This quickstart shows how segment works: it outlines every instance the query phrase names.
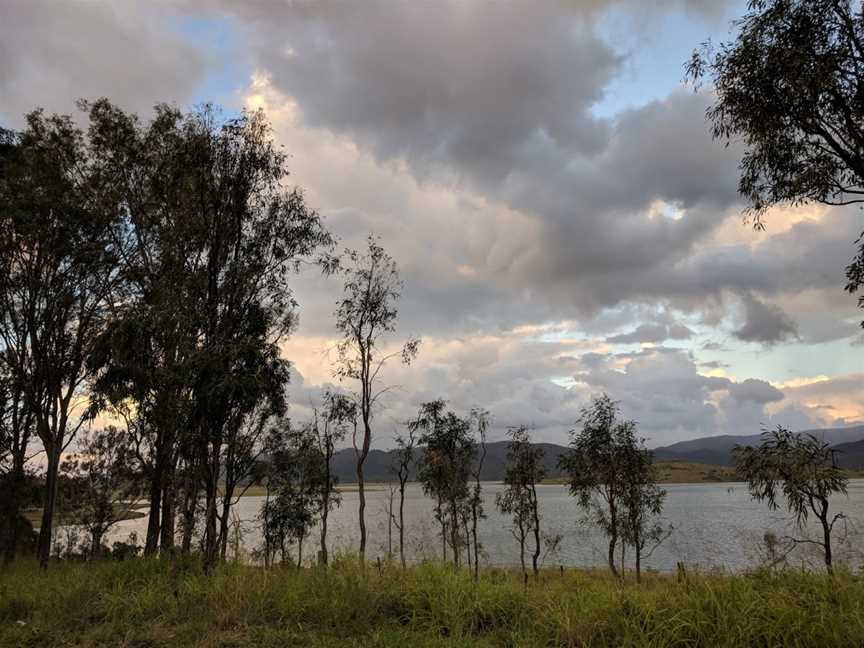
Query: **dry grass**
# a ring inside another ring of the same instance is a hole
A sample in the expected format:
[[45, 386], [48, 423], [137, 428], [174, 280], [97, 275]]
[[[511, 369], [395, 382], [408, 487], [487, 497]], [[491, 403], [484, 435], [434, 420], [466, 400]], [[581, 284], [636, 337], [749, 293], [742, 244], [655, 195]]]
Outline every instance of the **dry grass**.
[[440, 565], [422, 565], [404, 571], [390, 564], [379, 570], [345, 558], [330, 569], [260, 569], [229, 564], [210, 575], [203, 574], [195, 561], [137, 560], [122, 562], [56, 564], [43, 573], [31, 562], [21, 562], [0, 576], [0, 646], [413, 646], [598, 646], [735, 648], [753, 646], [858, 647], [864, 645], [864, 582], [847, 572], [834, 577], [796, 572], [737, 575], [691, 575], [684, 583], [663, 575], [649, 575], [642, 585], [620, 583], [603, 573], [547, 571], [524, 587], [517, 573], [489, 568], [476, 584], [467, 572]]

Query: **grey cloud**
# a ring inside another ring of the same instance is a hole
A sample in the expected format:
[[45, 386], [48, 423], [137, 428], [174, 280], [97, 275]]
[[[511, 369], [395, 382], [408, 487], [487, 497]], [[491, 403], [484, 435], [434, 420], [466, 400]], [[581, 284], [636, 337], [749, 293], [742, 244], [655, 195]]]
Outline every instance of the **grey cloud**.
[[739, 382], [727, 378], [704, 376], [698, 373], [696, 362], [689, 354], [681, 350], [667, 349], [662, 352], [650, 349], [634, 355], [622, 371], [614, 364], [623, 354], [610, 354], [603, 358], [593, 357], [576, 375], [576, 379], [582, 381], [595, 393], [605, 391], [621, 402], [623, 415], [636, 420], [652, 445], [664, 445], [681, 439], [704, 435], [757, 433], [764, 426], [780, 421], [805, 420], [812, 426], [816, 420], [798, 407], [791, 406], [784, 408], [782, 417], [777, 419], [766, 410], [765, 405], [783, 400], [782, 392], [762, 380], [750, 379]]
[[772, 345], [797, 336], [797, 327], [795, 323], [783, 309], [775, 304], [767, 303], [747, 293], [743, 298], [745, 321], [742, 327], [734, 331], [735, 338], [747, 342], [755, 342], [767, 345]]
[[75, 99], [107, 96], [124, 107], [144, 112], [159, 101], [182, 102], [189, 100], [196, 83], [203, 75], [207, 62], [203, 54], [183, 39], [169, 27], [166, 15], [152, 5], [129, 3], [122, 4], [70, 0], [59, 2], [44, 0], [11, 1], [4, 4], [0, 26], [0, 115], [11, 125], [22, 123], [22, 115], [40, 104], [49, 111], [66, 112], [73, 110]]
[[667, 326], [663, 324], [643, 324], [631, 332], [605, 338], [607, 342], [623, 344], [632, 343], [659, 343], [669, 339], [681, 340], [690, 338], [693, 332], [686, 326], [679, 324], [675, 324], [671, 326]]
[[765, 381], [757, 379], [747, 379], [740, 383], [734, 383], [730, 385], [729, 390], [730, 395], [735, 399], [739, 401], [750, 401], [756, 403], [765, 404], [782, 400], [784, 396], [781, 391], [769, 383]]

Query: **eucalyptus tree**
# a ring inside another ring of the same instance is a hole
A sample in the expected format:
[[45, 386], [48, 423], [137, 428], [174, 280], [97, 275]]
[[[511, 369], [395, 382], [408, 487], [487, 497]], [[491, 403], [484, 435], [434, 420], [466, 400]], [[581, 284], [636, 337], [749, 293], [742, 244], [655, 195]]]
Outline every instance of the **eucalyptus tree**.
[[[27, 467], [34, 424], [33, 411], [27, 407], [25, 387], [28, 367], [31, 361], [31, 339], [28, 333], [28, 319], [19, 315], [26, 302], [26, 284], [12, 282], [14, 257], [12, 251], [13, 241], [6, 237], [10, 231], [0, 234], [0, 243], [7, 252], [0, 256], [0, 486], [4, 495], [0, 508], [0, 549], [5, 563], [11, 562], [15, 557], [23, 520], [21, 510], [27, 499], [28, 483]], [[17, 134], [0, 128], [0, 176], [4, 176], [7, 165], [14, 164], [18, 151]]]
[[91, 373], [85, 361], [93, 340], [101, 328], [117, 287], [117, 250], [113, 244], [119, 226], [115, 198], [110, 183], [104, 183], [99, 175], [92, 134], [86, 135], [69, 116], [51, 115], [36, 110], [27, 115], [25, 129], [5, 138], [3, 170], [0, 181], [0, 306], [3, 310], [0, 322], [5, 334], [27, 335], [25, 354], [23, 404], [32, 415], [34, 433], [40, 439], [45, 455], [45, 490], [38, 548], [41, 566], [47, 566], [51, 548], [59, 469], [62, 452], [86, 420], [82, 407], [86, 384]]
[[479, 579], [480, 542], [478, 536], [478, 521], [486, 517], [483, 507], [481, 481], [481, 476], [487, 453], [486, 438], [491, 416], [488, 411], [478, 408], [473, 408], [470, 414], [470, 418], [473, 428], [476, 433], [475, 442], [478, 456], [473, 468], [472, 475], [474, 482], [470, 495], [469, 503], [471, 511], [471, 544], [474, 555], [474, 573], [475, 581]]
[[[815, 203], [846, 205], [864, 201], [864, 121], [860, 118], [864, 109], [864, 16], [860, 3], [847, 0], [749, 0], [747, 13], [736, 23], [736, 38], [715, 49], [707, 44], [695, 52], [686, 67], [687, 75], [697, 83], [708, 76], [716, 99], [707, 112], [714, 137], [727, 142], [740, 142], [745, 149], [740, 164], [739, 192], [749, 202], [754, 224], [761, 229], [765, 212], [774, 205]], [[854, 293], [864, 285], [864, 235], [857, 242], [857, 254], [847, 268], [847, 291]], [[864, 306], [864, 296], [858, 304]]]
[[4, 495], [0, 504], [0, 551], [6, 564], [10, 563], [16, 555], [22, 530], [26, 529], [27, 523], [21, 513], [28, 500], [32, 484], [32, 476], [28, 468], [32, 450], [31, 441], [34, 435], [33, 425], [34, 419], [32, 411], [26, 407], [24, 386], [26, 361], [26, 352], [21, 354], [22, 348], [26, 348], [26, 336], [18, 337], [16, 329], [20, 319], [9, 327], [0, 327], [0, 335], [4, 340], [0, 352], [0, 488]]
[[297, 548], [296, 567], [301, 567], [303, 559], [303, 545], [321, 511], [321, 485], [325, 476], [323, 456], [318, 446], [318, 441], [311, 426], [292, 428], [288, 422], [284, 421], [281, 428], [272, 428], [268, 438], [268, 453], [270, 457], [270, 467], [267, 478], [267, 495], [261, 511], [265, 544], [265, 563], [271, 564], [276, 551], [280, 554], [282, 562], [286, 562], [290, 545], [294, 544]]
[[142, 482], [136, 468], [131, 444], [125, 429], [109, 425], [104, 429], [95, 431], [85, 430], [79, 437], [75, 452], [64, 458], [60, 467], [66, 482], [78, 485], [73, 496], [67, 495], [66, 499], [72, 500], [70, 516], [76, 525], [84, 527], [91, 537], [90, 555], [97, 558], [102, 552], [102, 542], [105, 535], [114, 525], [127, 517], [139, 502], [142, 491]]
[[222, 460], [222, 484], [220, 495], [221, 502], [218, 514], [220, 559], [224, 561], [227, 555], [232, 509], [253, 483], [253, 478], [260, 466], [260, 461], [265, 451], [265, 443], [268, 426], [278, 419], [280, 412], [272, 409], [269, 403], [265, 402], [256, 407], [253, 411], [237, 420], [231, 421], [227, 424]]
[[394, 455], [394, 464], [391, 468], [398, 480], [399, 497], [398, 518], [399, 544], [400, 560], [403, 570], [406, 566], [404, 542], [405, 520], [404, 509], [406, 486], [411, 474], [411, 467], [415, 460], [415, 448], [416, 444], [415, 429], [409, 425], [406, 433], [395, 436], [394, 440], [396, 447], [396, 451]]
[[608, 396], [604, 394], [592, 399], [591, 403], [582, 409], [579, 421], [582, 425], [582, 430], [571, 432], [570, 450], [559, 458], [559, 466], [567, 474], [570, 493], [577, 498], [579, 504], [600, 528], [608, 538], [608, 565], [614, 575], [619, 576], [615, 563], [615, 550], [623, 531], [625, 508], [625, 497], [628, 485], [625, 464], [630, 448], [629, 440], [635, 436], [635, 422], [620, 419], [618, 405]]
[[333, 471], [332, 460], [336, 450], [336, 446], [344, 440], [349, 431], [355, 432], [357, 424], [357, 406], [354, 400], [343, 394], [327, 391], [324, 396], [324, 401], [321, 416], [316, 410], [312, 424], [312, 430], [314, 434], [321, 463], [320, 476], [315, 482], [318, 489], [321, 528], [320, 533], [320, 549], [321, 563], [326, 566], [329, 562], [329, 556], [327, 540], [329, 512], [341, 504], [341, 495], [337, 489], [338, 478]]
[[622, 445], [620, 461], [624, 472], [623, 478], [624, 484], [622, 500], [623, 505], [622, 542], [633, 547], [635, 552], [635, 567], [637, 583], [641, 581], [641, 561], [646, 548], [651, 542], [655, 548], [664, 538], [665, 530], [658, 520], [667, 493], [657, 483], [658, 477], [651, 452], [644, 447], [644, 441], [636, 437], [634, 428], [625, 428], [619, 441]]
[[[115, 401], [132, 400], [149, 422], [147, 428], [154, 436], [150, 518], [147, 547], [152, 553], [159, 532], [165, 547], [173, 537], [174, 470], [182, 450], [184, 463], [197, 474], [199, 483], [188, 481], [187, 509], [196, 503], [199, 484], [204, 496], [204, 563], [211, 566], [219, 554], [219, 484], [237, 427], [264, 404], [278, 414], [284, 407], [284, 388], [289, 376], [287, 362], [280, 357], [279, 342], [291, 331], [297, 315], [290, 278], [304, 263], [317, 263], [327, 272], [334, 267], [328, 252], [332, 243], [316, 212], [308, 208], [300, 190], [286, 188], [287, 154], [273, 143], [271, 129], [261, 111], [227, 118], [210, 105], [185, 113], [160, 105], [153, 120], [145, 125], [103, 100], [90, 106], [92, 130], [100, 135], [106, 176], [125, 178], [118, 196], [124, 217], [124, 262], [131, 295], [118, 312], [93, 363], [101, 372], [97, 390]], [[164, 511], [159, 521], [160, 492]]]
[[336, 314], [336, 327], [343, 337], [337, 346], [336, 376], [341, 380], [352, 380], [358, 384], [355, 395], [358, 405], [358, 412], [363, 434], [359, 445], [355, 434], [353, 441], [356, 457], [359, 501], [360, 555], [365, 558], [367, 542], [364, 465], [369, 453], [373, 433], [372, 424], [376, 402], [390, 387], [381, 386], [381, 371], [388, 361], [400, 356], [403, 363], [410, 364], [419, 350], [419, 340], [411, 338], [397, 351], [389, 353], [384, 345], [386, 336], [394, 332], [398, 315], [397, 305], [403, 286], [395, 262], [371, 234], [367, 241], [367, 250], [363, 253], [351, 250], [346, 253], [346, 277], [342, 298], [338, 303]]
[[767, 502], [770, 509], [777, 510], [782, 502], [795, 517], [797, 525], [803, 534], [811, 513], [820, 523], [822, 534], [820, 541], [806, 538], [789, 538], [795, 544], [803, 543], [817, 545], [822, 551], [827, 571], [833, 574], [832, 533], [836, 522], [844, 518], [843, 513], [831, 514], [829, 499], [833, 494], [847, 494], [848, 478], [845, 472], [837, 466], [834, 452], [828, 443], [821, 441], [809, 434], [797, 434], [779, 425], [775, 431], [763, 432], [759, 446], [735, 446], [733, 456], [737, 472], [747, 482], [750, 493], [754, 499]]
[[297, 316], [289, 280], [304, 262], [317, 261], [327, 271], [333, 266], [325, 253], [332, 242], [315, 211], [308, 209], [300, 191], [284, 189], [287, 155], [273, 143], [271, 129], [262, 113], [248, 113], [222, 121], [214, 111], [206, 109], [188, 116], [183, 125], [191, 145], [190, 158], [192, 191], [208, 198], [191, 216], [202, 247], [203, 271], [192, 283], [191, 299], [201, 310], [200, 344], [195, 360], [192, 416], [204, 486], [205, 504], [204, 546], [205, 564], [212, 565], [217, 555], [216, 504], [222, 465], [220, 460], [230, 420], [250, 414], [261, 402], [268, 402], [276, 411], [284, 407], [284, 388], [289, 379], [288, 363], [280, 357], [279, 343], [292, 329]]
[[525, 555], [527, 538], [530, 532], [534, 539], [534, 549], [532, 555], [532, 567], [535, 577], [539, 574], [539, 562], [541, 542], [539, 504], [536, 485], [546, 476], [543, 462], [544, 450], [532, 443], [530, 431], [525, 425], [508, 429], [509, 440], [504, 482], [506, 487], [504, 492], [497, 495], [496, 504], [501, 512], [512, 516], [515, 535], [520, 545], [520, 558], [523, 574], [526, 573]]
[[453, 560], [456, 567], [460, 566], [460, 549], [462, 542], [460, 535], [460, 522], [468, 508], [469, 492], [468, 483], [475, 454], [475, 448], [470, 430], [470, 422], [445, 409], [447, 404], [442, 399], [422, 404], [416, 419], [409, 424], [409, 429], [420, 432], [419, 441], [424, 451], [418, 474], [425, 493], [436, 499], [435, 515], [441, 526], [443, 551], [445, 560], [448, 541], [453, 554]]
[[[145, 123], [104, 99], [85, 105], [97, 145], [101, 174], [115, 186], [123, 224], [119, 244], [125, 298], [115, 308], [104, 331], [97, 339], [89, 361], [97, 374], [92, 395], [94, 412], [106, 409], [122, 413], [135, 440], [138, 459], [148, 476], [148, 521], [144, 553], [171, 549], [174, 542], [178, 462], [194, 463], [191, 422], [194, 361], [199, 343], [201, 308], [192, 298], [192, 284], [204, 271], [202, 236], [192, 215], [205, 204], [200, 191], [193, 192], [194, 150], [199, 142], [189, 134], [188, 117], [175, 107], [157, 105], [153, 119]], [[199, 488], [186, 477], [184, 491], [193, 490], [196, 502]]]

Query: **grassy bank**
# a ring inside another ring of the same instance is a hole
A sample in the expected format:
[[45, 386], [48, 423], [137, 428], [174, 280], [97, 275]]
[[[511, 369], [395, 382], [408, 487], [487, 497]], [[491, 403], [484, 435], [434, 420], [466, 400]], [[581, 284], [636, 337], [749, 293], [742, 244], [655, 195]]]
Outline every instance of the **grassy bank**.
[[90, 564], [56, 564], [45, 574], [29, 562], [21, 562], [0, 576], [0, 646], [348, 646], [708, 646], [712, 648], [748, 646], [864, 646], [864, 582], [846, 573], [831, 582], [826, 576], [795, 573], [736, 576], [691, 576], [683, 584], [668, 576], [650, 575], [642, 585], [621, 585], [603, 573], [548, 571], [525, 589], [516, 573], [488, 569], [476, 585], [466, 573], [437, 565], [415, 567], [404, 572], [395, 567], [361, 567], [355, 562], [342, 562], [330, 570], [262, 569], [227, 565], [208, 578], [193, 564], [178, 565], [152, 560]]

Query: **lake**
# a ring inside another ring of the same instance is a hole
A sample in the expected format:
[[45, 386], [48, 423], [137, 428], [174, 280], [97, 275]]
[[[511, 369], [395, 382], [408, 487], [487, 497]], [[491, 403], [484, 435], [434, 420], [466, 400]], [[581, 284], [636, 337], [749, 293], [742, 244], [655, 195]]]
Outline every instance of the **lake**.
[[[793, 520], [785, 511], [770, 511], [766, 505], [752, 501], [742, 483], [697, 484], [665, 485], [667, 493], [662, 519], [663, 525], [673, 527], [670, 536], [642, 561], [645, 567], [662, 571], [674, 571], [678, 561], [704, 569], [742, 570], [757, 565], [765, 554], [763, 537], [769, 530], [778, 536], [799, 535]], [[546, 566], [605, 566], [606, 546], [604, 537], [592, 524], [582, 521], [584, 515], [563, 485], [543, 485], [538, 487], [540, 497], [541, 529], [548, 534], [561, 534], [562, 539], [558, 553], [544, 557]], [[849, 518], [836, 524], [835, 531], [835, 559], [857, 566], [864, 564], [862, 545], [864, 525], [864, 480], [851, 480], [848, 495], [834, 498], [831, 505], [834, 512], [844, 512]], [[424, 496], [419, 485], [409, 484], [406, 494], [406, 553], [412, 561], [441, 557], [432, 500]], [[479, 534], [486, 556], [482, 563], [501, 566], [519, 565], [518, 544], [511, 532], [510, 521], [495, 510], [495, 494], [505, 489], [500, 483], [485, 483], [483, 489], [487, 518], [481, 521]], [[358, 493], [343, 492], [341, 507], [331, 512], [328, 539], [331, 552], [356, 550]], [[368, 555], [373, 557], [387, 553], [387, 489], [377, 485], [367, 495]], [[261, 546], [261, 535], [257, 519], [264, 497], [244, 497], [234, 509], [242, 523], [244, 548], [250, 550]], [[125, 539], [133, 530], [142, 541], [146, 530], [146, 518], [120, 522], [110, 534], [112, 539]], [[792, 563], [819, 566], [821, 559], [816, 547], [802, 545], [789, 557]], [[314, 558], [319, 540], [317, 528], [304, 545], [304, 554]], [[398, 556], [398, 532], [393, 530], [393, 550]], [[808, 537], [817, 538], [817, 527], [811, 521]], [[393, 505], [398, 505], [398, 492]]]

